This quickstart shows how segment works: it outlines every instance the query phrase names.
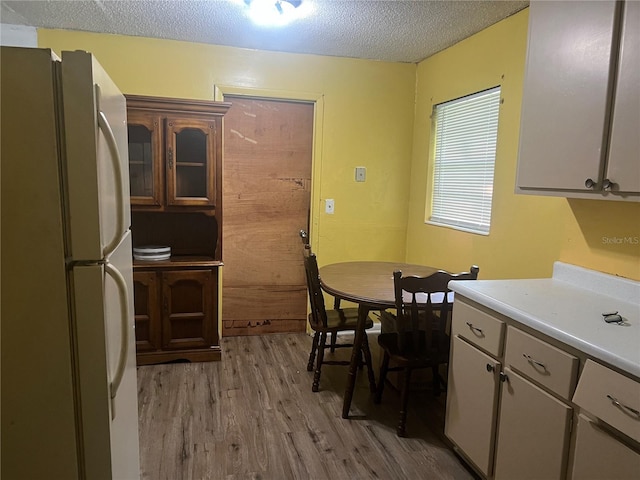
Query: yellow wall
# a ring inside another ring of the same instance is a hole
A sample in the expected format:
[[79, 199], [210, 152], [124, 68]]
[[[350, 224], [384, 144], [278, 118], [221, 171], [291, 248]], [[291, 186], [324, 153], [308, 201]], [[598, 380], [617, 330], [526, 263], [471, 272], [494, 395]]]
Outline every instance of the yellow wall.
[[[640, 239], [640, 204], [594, 200], [570, 200], [554, 197], [515, 195], [514, 190], [518, 147], [520, 108], [526, 51], [528, 13], [527, 9], [418, 64], [417, 95], [407, 241], [407, 261], [429, 264], [456, 271], [467, 269], [472, 264], [480, 265], [480, 278], [518, 278], [550, 276], [553, 262], [558, 260], [613, 274], [640, 280], [640, 241], [635, 245], [633, 239]], [[500, 112], [491, 229], [488, 237], [424, 224], [430, 162], [430, 118], [432, 105], [501, 84], [503, 101]], [[633, 243], [625, 243], [622, 239], [630, 237]]]
[[[329, 57], [268, 52], [165, 40], [53, 30], [38, 30], [38, 43], [57, 52], [80, 49], [92, 52], [124, 93], [214, 100], [214, 85], [221, 85], [264, 92], [282, 92], [282, 98], [306, 98], [319, 96], [322, 100], [324, 121], [321, 129], [319, 155], [314, 158], [312, 245], [322, 264], [353, 259], [404, 260], [405, 250], [416, 65]], [[354, 179], [355, 166], [367, 167], [367, 182], [357, 184]], [[335, 198], [335, 215], [324, 214], [324, 198]]]
[[[640, 237], [640, 204], [518, 195], [513, 194], [517, 157], [520, 109], [525, 58], [528, 10], [523, 11], [424, 61], [417, 65], [269, 52], [154, 39], [39, 29], [39, 45], [56, 51], [80, 49], [92, 51], [125, 93], [207, 99], [214, 99], [214, 84], [263, 91], [283, 91], [283, 97], [321, 95], [324, 117], [314, 168], [312, 243], [322, 264], [351, 259], [400, 260], [428, 264], [455, 271], [465, 269], [474, 263], [481, 267], [481, 278], [550, 277], [553, 261], [559, 260], [640, 280], [640, 245], [614, 243], [616, 239]], [[431, 105], [500, 84], [504, 102], [500, 113], [491, 234], [487, 237], [424, 224], [430, 138]], [[367, 166], [367, 182], [354, 182], [354, 167]], [[324, 214], [324, 198], [335, 198], [335, 215]]]

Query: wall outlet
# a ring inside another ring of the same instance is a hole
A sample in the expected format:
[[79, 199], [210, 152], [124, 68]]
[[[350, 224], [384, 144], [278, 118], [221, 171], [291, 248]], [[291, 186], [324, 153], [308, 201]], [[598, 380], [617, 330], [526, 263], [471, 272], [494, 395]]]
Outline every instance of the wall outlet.
[[328, 214], [334, 214], [334, 199], [326, 199], [325, 202], [325, 212]]
[[358, 182], [365, 182], [366, 178], [366, 167], [356, 167], [355, 170], [355, 181]]

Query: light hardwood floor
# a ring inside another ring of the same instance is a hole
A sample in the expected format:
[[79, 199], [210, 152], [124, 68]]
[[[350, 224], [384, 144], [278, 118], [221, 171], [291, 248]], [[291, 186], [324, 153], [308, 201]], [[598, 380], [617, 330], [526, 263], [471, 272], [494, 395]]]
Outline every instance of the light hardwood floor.
[[[413, 394], [408, 419], [408, 438], [398, 438], [395, 433], [400, 397], [392, 388], [387, 388], [381, 405], [373, 405], [364, 372], [359, 375], [349, 421], [341, 418], [342, 396], [346, 380], [346, 366], [324, 366], [319, 393], [311, 392], [312, 372], [305, 371], [312, 338], [304, 334], [277, 334], [268, 336], [230, 337], [222, 339], [223, 358], [221, 362], [168, 364], [138, 367], [139, 415], [142, 478], [149, 480], [257, 479], [270, 480], [305, 479], [319, 480], [366, 479], [475, 479], [458, 458], [444, 443], [442, 433], [444, 397], [435, 398], [428, 392]], [[377, 345], [374, 335], [370, 335], [370, 344]], [[348, 349], [335, 353], [344, 356]]]

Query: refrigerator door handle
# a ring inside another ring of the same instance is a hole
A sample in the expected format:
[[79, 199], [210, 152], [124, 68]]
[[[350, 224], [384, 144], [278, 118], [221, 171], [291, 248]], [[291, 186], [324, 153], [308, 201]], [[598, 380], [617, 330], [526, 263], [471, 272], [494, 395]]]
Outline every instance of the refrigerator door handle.
[[120, 194], [116, 196], [119, 204], [116, 212], [117, 218], [117, 232], [111, 242], [103, 248], [103, 257], [107, 258], [115, 249], [128, 228], [125, 224], [125, 210], [126, 206], [124, 200], [129, 196], [129, 192], [124, 191], [125, 187], [125, 183], [123, 180], [123, 174], [120, 154], [115, 136], [106, 116], [100, 108], [100, 87], [96, 83], [95, 88], [95, 94], [97, 105], [97, 113], [98, 125], [105, 135], [110, 152], [115, 175], [116, 187]]
[[126, 281], [118, 269], [107, 262], [104, 266], [106, 272], [115, 282], [117, 286], [120, 298], [121, 318], [121, 342], [119, 356], [116, 370], [114, 375], [110, 384], [110, 394], [112, 406], [112, 421], [115, 417], [114, 400], [123, 377], [127, 361], [127, 352], [129, 329], [129, 301]]

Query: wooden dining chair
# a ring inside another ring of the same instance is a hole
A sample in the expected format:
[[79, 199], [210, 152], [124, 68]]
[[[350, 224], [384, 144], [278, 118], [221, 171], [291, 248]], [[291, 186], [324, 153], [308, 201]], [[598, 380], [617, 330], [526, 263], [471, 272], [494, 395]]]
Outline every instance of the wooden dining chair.
[[[305, 256], [311, 253], [311, 247], [309, 243], [309, 236], [306, 230], [302, 229], [298, 232], [304, 247], [304, 252]], [[337, 340], [337, 333], [335, 333], [330, 335], [330, 350], [333, 354], [335, 351]], [[334, 309], [339, 309], [340, 307], [341, 299], [337, 297], [334, 297]], [[311, 371], [313, 367], [312, 366], [313, 361], [312, 360], [307, 369]], [[312, 351], [315, 352], [315, 350]], [[314, 356], [315, 359], [315, 353]]]
[[[324, 350], [328, 348], [333, 352], [337, 348], [353, 347], [353, 343], [337, 343], [333, 340], [337, 337], [338, 332], [351, 331], [355, 333], [358, 317], [358, 308], [342, 308], [326, 309], [318, 269], [316, 256], [309, 249], [305, 248], [304, 262], [311, 309], [309, 316], [309, 324], [314, 333], [311, 350], [308, 361], [307, 370], [312, 372], [316, 355], [315, 368], [312, 391], [318, 392], [322, 365], [350, 365], [350, 360], [325, 359]], [[362, 360], [371, 373], [372, 367], [371, 355], [367, 338], [365, 333], [362, 348]], [[373, 320], [367, 316], [365, 328], [369, 330], [373, 325]], [[330, 333], [333, 338], [327, 345], [327, 337]]]
[[455, 274], [439, 271], [427, 277], [408, 276], [403, 278], [401, 272], [397, 271], [393, 273], [396, 310], [396, 331], [378, 335], [378, 342], [384, 354], [379, 377], [377, 390], [374, 401], [380, 404], [388, 371], [402, 371], [401, 386], [401, 403], [400, 418], [397, 427], [397, 435], [403, 438], [406, 434], [406, 420], [412, 370], [424, 368], [432, 368], [433, 395], [440, 395], [440, 385], [445, 383], [439, 373], [439, 365], [448, 363], [450, 341], [447, 329], [452, 307], [448, 297], [449, 290], [448, 283], [453, 280], [476, 280], [480, 269], [473, 265], [469, 272]]

